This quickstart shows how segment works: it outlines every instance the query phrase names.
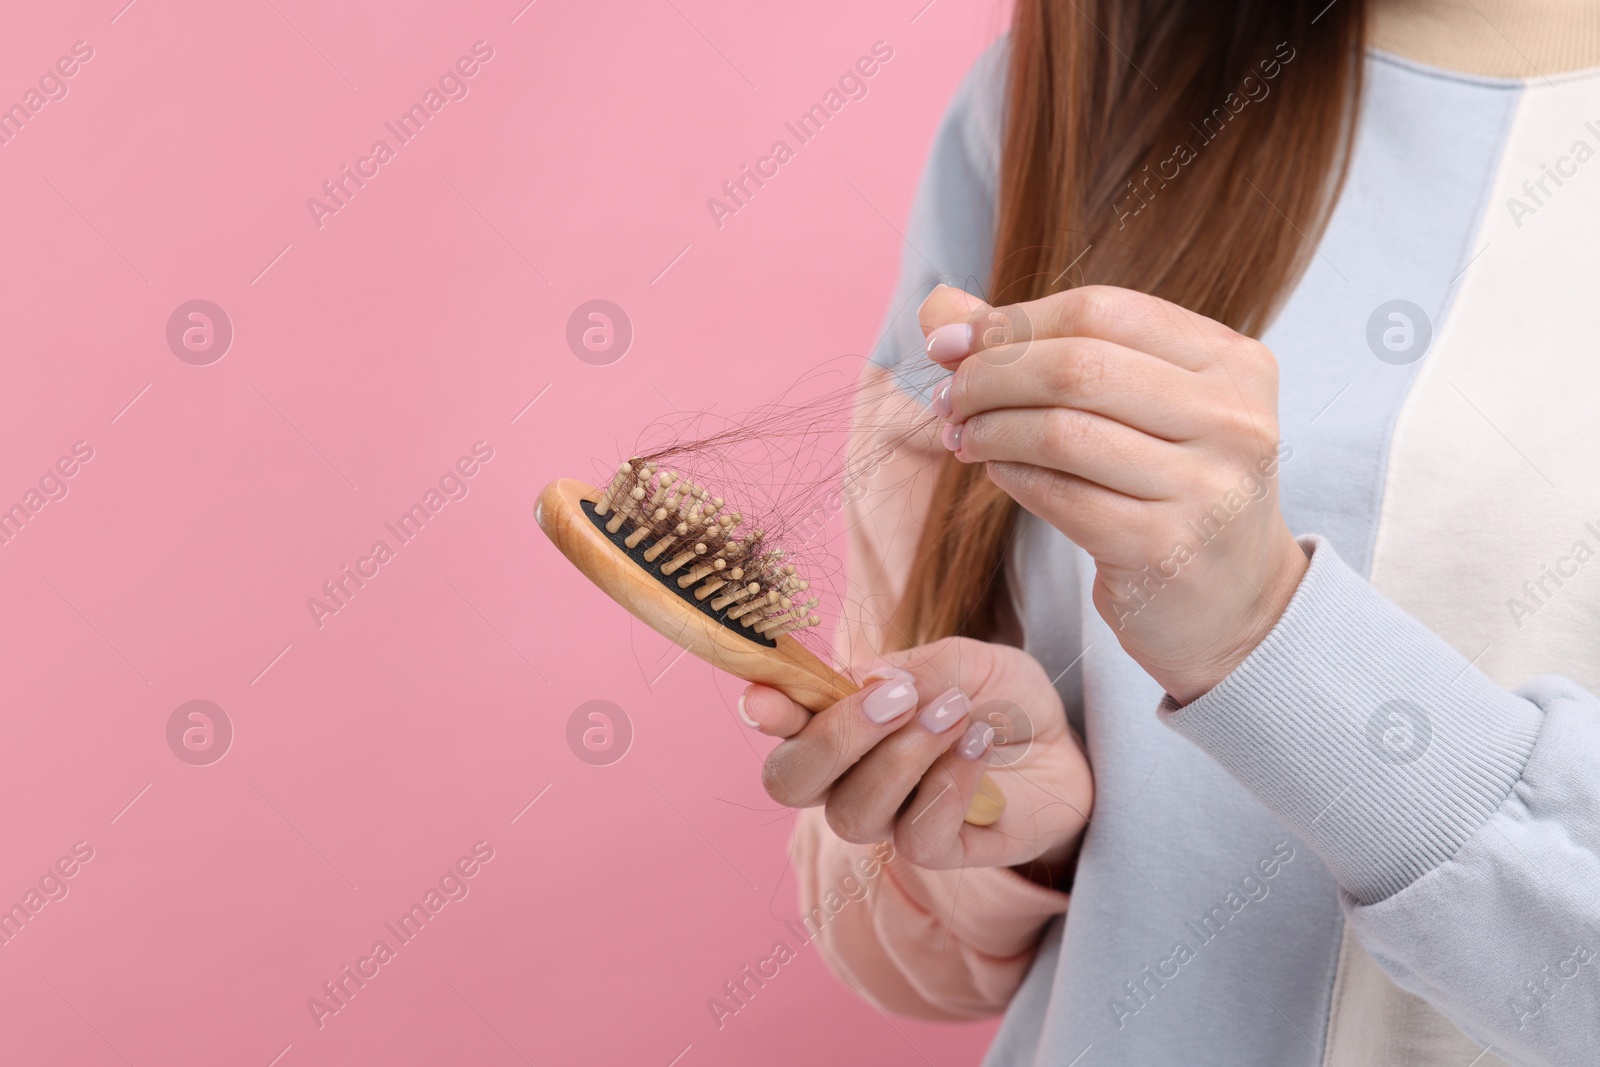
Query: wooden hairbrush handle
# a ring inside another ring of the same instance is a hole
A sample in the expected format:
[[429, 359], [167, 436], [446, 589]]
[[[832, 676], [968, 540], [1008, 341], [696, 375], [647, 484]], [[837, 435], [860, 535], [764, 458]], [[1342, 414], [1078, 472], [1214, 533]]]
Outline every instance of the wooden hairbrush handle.
[[[689, 604], [609, 538], [583, 510], [583, 501], [596, 502], [601, 496], [595, 488], [570, 478], [548, 484], [536, 502], [535, 519], [554, 544], [584, 575], [637, 618], [674, 643], [716, 667], [751, 682], [772, 686], [814, 713], [860, 691], [861, 685], [837, 672], [788, 634], [777, 636], [770, 647], [746, 637]], [[1004, 812], [1005, 796], [986, 773], [964, 819], [973, 825], [988, 826]]]

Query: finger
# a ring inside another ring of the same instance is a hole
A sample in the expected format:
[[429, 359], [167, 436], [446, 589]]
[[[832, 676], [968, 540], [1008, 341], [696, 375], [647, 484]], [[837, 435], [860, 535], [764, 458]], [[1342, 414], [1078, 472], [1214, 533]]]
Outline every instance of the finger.
[[988, 766], [988, 756], [994, 735], [993, 727], [981, 722], [970, 722], [957, 742], [932, 765], [920, 782], [910, 803], [894, 824], [894, 846], [912, 863], [928, 869], [946, 869], [970, 864], [975, 858], [971, 845], [978, 840], [994, 844], [1000, 833], [990, 828], [967, 827], [964, 822], [966, 812]]
[[1185, 487], [1189, 456], [1181, 446], [1155, 438], [1099, 415], [1070, 408], [1016, 408], [984, 412], [961, 424], [945, 426], [940, 440], [964, 462], [1019, 462], [1068, 473], [1142, 501], [1169, 499]]
[[811, 719], [812, 713], [774, 688], [753, 683], [741, 694], [737, 706], [737, 714], [744, 724], [769, 736], [788, 738], [799, 732]]
[[1147, 509], [1152, 506], [1076, 476], [1023, 463], [989, 463], [986, 470], [991, 481], [1024, 508], [1054, 526], [1096, 560], [1112, 564], [1139, 567], [1148, 561], [1135, 559], [1142, 542], [1127, 535], [1148, 523]]
[[973, 351], [1053, 337], [1093, 337], [1150, 354], [1191, 372], [1214, 364], [1228, 348], [1246, 339], [1228, 327], [1165, 300], [1136, 291], [1108, 286], [1084, 286], [1038, 299], [979, 312], [984, 321], [974, 330]]
[[961, 422], [981, 412], [998, 408], [1067, 407], [1092, 412], [1169, 441], [1190, 440], [1204, 431], [1204, 412], [1197, 398], [1207, 381], [1158, 357], [1094, 338], [1055, 338], [1033, 342], [1024, 358], [991, 360], [987, 351], [962, 362], [948, 384], [934, 391], [934, 409], [951, 422]]
[[938, 695], [919, 711], [917, 717], [877, 745], [840, 779], [827, 799], [826, 817], [833, 830], [844, 839], [858, 844], [887, 839], [892, 833], [895, 820], [906, 801], [933, 763], [961, 737], [971, 705], [961, 690], [952, 688]]
[[811, 717], [808, 722], [769, 754], [763, 769], [763, 781], [770, 796], [789, 807], [811, 806], [824, 799], [836, 780], [878, 743], [906, 722], [920, 701], [914, 674], [897, 668], [887, 668], [894, 673]]
[[987, 309], [989, 305], [981, 299], [961, 289], [943, 284], [938, 284], [918, 308], [919, 324], [925, 337], [939, 327], [947, 324], [968, 322], [973, 315]]
[[919, 308], [919, 323], [926, 339], [926, 351], [931, 361], [947, 366], [953, 366], [967, 356], [973, 349], [973, 318], [982, 316], [991, 309], [987, 303], [962, 290], [939, 284]]

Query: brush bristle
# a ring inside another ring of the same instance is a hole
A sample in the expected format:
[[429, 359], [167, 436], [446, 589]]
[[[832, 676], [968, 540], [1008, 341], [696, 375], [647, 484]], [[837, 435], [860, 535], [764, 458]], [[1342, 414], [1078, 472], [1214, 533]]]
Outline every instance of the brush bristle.
[[768, 544], [763, 529], [744, 530], [742, 514], [677, 472], [637, 459], [621, 465], [589, 510], [591, 520], [657, 580], [734, 631], [758, 643], [769, 644], [778, 637], [820, 624], [816, 598], [802, 597], [810, 584], [799, 578], [782, 550]]

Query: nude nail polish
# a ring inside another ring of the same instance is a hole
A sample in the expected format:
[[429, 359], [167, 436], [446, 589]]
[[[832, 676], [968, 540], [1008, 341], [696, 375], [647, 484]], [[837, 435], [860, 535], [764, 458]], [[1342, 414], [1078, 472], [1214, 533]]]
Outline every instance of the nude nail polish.
[[970, 706], [968, 698], [958, 689], [952, 688], [939, 696], [919, 713], [918, 720], [925, 728], [934, 733], [941, 733], [948, 729], [968, 713]]
[[949, 418], [953, 410], [950, 397], [953, 382], [953, 378], [945, 378], [934, 390], [931, 397], [931, 409], [942, 418]]
[[941, 431], [941, 442], [946, 449], [952, 452], [959, 452], [964, 424], [946, 424]]
[[972, 349], [973, 329], [971, 323], [954, 323], [939, 327], [929, 334], [927, 340], [927, 353], [930, 359], [937, 363], [946, 364], [956, 362], [970, 354]]
[[970, 724], [956, 746], [957, 753], [963, 758], [970, 760], [980, 759], [988, 750], [995, 735], [993, 727], [986, 723], [974, 721]]
[[760, 724], [750, 716], [746, 710], [746, 698], [745, 694], [741, 694], [738, 700], [736, 709], [739, 717], [749, 728], [760, 730]]
[[900, 671], [898, 676], [886, 680], [867, 693], [861, 705], [863, 714], [872, 722], [880, 725], [890, 721], [915, 707], [919, 699], [913, 676], [908, 672]]

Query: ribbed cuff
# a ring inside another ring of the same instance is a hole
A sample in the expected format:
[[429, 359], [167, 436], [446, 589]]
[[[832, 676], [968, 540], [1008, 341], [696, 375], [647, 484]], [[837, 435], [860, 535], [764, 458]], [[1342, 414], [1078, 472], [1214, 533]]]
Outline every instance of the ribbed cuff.
[[1544, 715], [1538, 707], [1497, 687], [1437, 636], [1389, 602], [1348, 567], [1321, 537], [1301, 540], [1311, 557], [1310, 567], [1280, 621], [1243, 663], [1214, 689], [1180, 709], [1169, 695], [1159, 707], [1163, 720], [1209, 753], [1318, 852], [1345, 890], [1365, 905], [1386, 898], [1450, 858], [1507, 798], [1532, 751]]

